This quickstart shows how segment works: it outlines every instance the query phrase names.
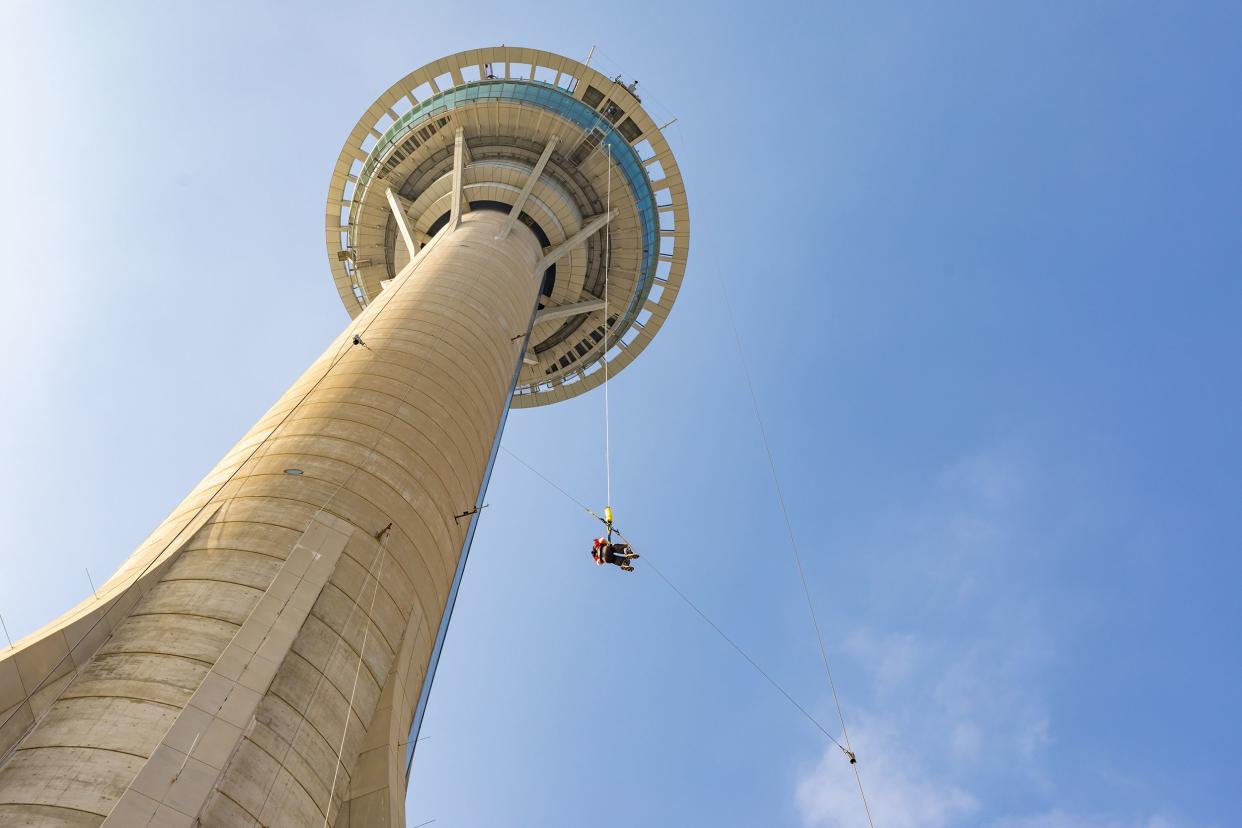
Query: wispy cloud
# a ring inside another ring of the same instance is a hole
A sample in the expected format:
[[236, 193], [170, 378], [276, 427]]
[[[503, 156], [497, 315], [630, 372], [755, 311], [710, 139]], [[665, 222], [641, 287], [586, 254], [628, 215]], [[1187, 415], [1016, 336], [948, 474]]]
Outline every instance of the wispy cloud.
[[[875, 758], [860, 765], [872, 811], [877, 823], [888, 828], [946, 828], [975, 813], [980, 806], [974, 796], [951, 784], [932, 778], [914, 755], [901, 748], [897, 735], [873, 721], [865, 720], [853, 732], [853, 745], [861, 756]], [[797, 788], [797, 804], [803, 823], [812, 828], [865, 828], [868, 824], [854, 776], [843, 753], [831, 746], [813, 768], [804, 774]]]
[[[1025, 790], [1036, 797], [1053, 797], [1046, 760], [1055, 736], [1045, 677], [1055, 666], [1057, 628], [1053, 611], [1027, 583], [1023, 567], [1052, 552], [1036, 517], [1049, 493], [1036, 462], [1018, 450], [994, 450], [967, 455], [949, 464], [928, 483], [925, 498], [901, 514], [891, 515], [868, 542], [887, 574], [885, 603], [860, 621], [844, 639], [844, 654], [858, 686], [853, 700], [870, 715], [854, 714], [854, 743], [878, 825], [930, 828], [986, 824], [995, 813], [988, 803], [990, 790]], [[849, 828], [866, 825], [853, 775], [834, 747], [796, 783], [797, 805], [804, 824], [813, 828]], [[1053, 811], [994, 824], [998, 828], [1175, 828], [1154, 816], [1145, 821], [1094, 821]]]
[[[925, 499], [900, 514], [891, 514], [866, 542], [885, 588], [838, 646], [853, 685], [854, 711], [845, 710], [876, 824], [888, 828], [1174, 828], [1192, 827], [1163, 812], [1072, 812], [1059, 808], [1050, 758], [1056, 737], [1047, 678], [1058, 666], [1058, 638], [1069, 633], [1058, 621], [1047, 591], [1032, 587], [1031, 573], [1058, 550], [1041, 517], [1063, 506], [1054, 482], [1045, 478], [1037, 462], [1018, 450], [992, 450], [959, 458], [928, 482]], [[855, 778], [835, 746], [798, 777], [795, 800], [803, 824], [809, 828], [865, 828], [867, 824]], [[1016, 791], [1022, 800], [1048, 802], [1046, 808], [1007, 813]]]
[[[1053, 737], [1042, 677], [1055, 661], [1055, 643], [1048, 610], [1015, 574], [1023, 561], [1040, 554], [1039, 539], [1027, 531], [1030, 503], [1039, 476], [1033, 463], [1019, 451], [997, 450], [969, 455], [947, 465], [929, 484], [925, 499], [903, 514], [891, 515], [870, 543], [894, 577], [887, 580], [889, 606], [881, 607], [847, 635], [843, 646], [855, 673], [863, 679], [864, 706], [885, 720], [884, 727], [902, 735], [898, 743], [912, 753], [952, 764], [963, 780], [999, 766], [1031, 783], [1040, 781], [1042, 756]], [[904, 619], [907, 628], [891, 628], [891, 618]]]

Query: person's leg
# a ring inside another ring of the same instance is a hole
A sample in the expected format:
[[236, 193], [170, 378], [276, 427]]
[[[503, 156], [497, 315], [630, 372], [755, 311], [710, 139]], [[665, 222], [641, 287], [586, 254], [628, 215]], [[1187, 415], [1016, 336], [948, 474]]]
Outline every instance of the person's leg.
[[633, 571], [633, 567], [630, 565], [627, 557], [617, 554], [610, 546], [605, 553], [605, 558], [606, 562], [613, 564], [625, 571]]

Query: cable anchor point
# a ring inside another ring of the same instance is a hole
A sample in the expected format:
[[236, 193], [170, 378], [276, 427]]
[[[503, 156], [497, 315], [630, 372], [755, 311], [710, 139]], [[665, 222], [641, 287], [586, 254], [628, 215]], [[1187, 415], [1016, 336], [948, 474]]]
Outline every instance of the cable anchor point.
[[473, 516], [489, 505], [488, 503], [481, 506], [477, 506], [472, 509], [456, 515], [454, 517], [455, 524], [459, 522], [461, 518]]

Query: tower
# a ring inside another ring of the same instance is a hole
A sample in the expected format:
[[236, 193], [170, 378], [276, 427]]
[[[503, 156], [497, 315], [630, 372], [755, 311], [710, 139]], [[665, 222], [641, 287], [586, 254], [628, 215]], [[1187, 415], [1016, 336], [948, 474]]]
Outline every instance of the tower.
[[684, 190], [672, 152], [637, 96], [637, 86], [549, 52], [498, 46], [455, 54], [416, 70], [381, 95], [353, 129], [332, 173], [324, 231], [335, 282], [352, 320], [345, 330], [94, 595], [0, 656], [0, 824], [51, 826], [295, 825], [378, 826], [403, 825], [405, 788], [417, 732], [508, 410], [559, 401], [589, 390], [629, 364], [659, 330], [678, 291], [686, 263], [689, 223]]

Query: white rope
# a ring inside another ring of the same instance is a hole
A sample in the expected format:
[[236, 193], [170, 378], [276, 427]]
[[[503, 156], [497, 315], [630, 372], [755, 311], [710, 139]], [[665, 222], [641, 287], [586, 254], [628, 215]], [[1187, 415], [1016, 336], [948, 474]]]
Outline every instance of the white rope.
[[735, 341], [739, 362], [751, 400], [754, 416], [756, 421], [793, 555], [827, 679], [828, 684], [838, 717], [845, 745], [837, 744], [848, 759], [853, 770], [868, 823], [873, 828], [874, 822], [846, 725], [842, 707], [828, 659], [822, 633], [815, 610], [796, 537], [760, 409], [726, 286], [723, 277], [716, 273], [720, 296], [726, 312]]
[[[679, 588], [651, 562], [650, 557], [643, 557], [644, 566], [649, 567], [696, 613], [724, 640], [793, 705], [806, 718], [837, 747], [844, 751], [845, 747], [781, 685], [729, 636]], [[513, 452], [502, 445], [501, 449], [516, 461], [601, 523], [605, 520], [584, 503]], [[632, 542], [621, 531], [613, 529], [615, 533], [627, 545], [634, 549]]]
[[[353, 708], [365, 651], [374, 612], [374, 606], [379, 590], [384, 554], [389, 536], [386, 532], [380, 544], [380, 548], [377, 554], [378, 560], [375, 575], [375, 585], [371, 602], [367, 613], [364, 634], [359, 650], [359, 656], [347, 708], [340, 746], [337, 751], [333, 778], [328, 800], [325, 806], [323, 828], [327, 828], [329, 817], [342, 762], [342, 758], [349, 726], [353, 713]], [[342, 638], [346, 632], [342, 627]]]
[[[608, 360], [609, 344], [608, 335], [610, 330], [609, 319], [609, 277], [611, 242], [611, 222], [605, 224], [604, 279], [604, 338], [603, 342], [604, 400], [605, 459], [606, 481], [606, 506], [611, 507], [612, 501], [610, 440], [609, 395], [609, 369]], [[606, 214], [611, 214], [611, 177], [612, 167], [610, 143], [605, 142], [607, 154], [607, 169]]]

